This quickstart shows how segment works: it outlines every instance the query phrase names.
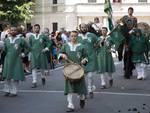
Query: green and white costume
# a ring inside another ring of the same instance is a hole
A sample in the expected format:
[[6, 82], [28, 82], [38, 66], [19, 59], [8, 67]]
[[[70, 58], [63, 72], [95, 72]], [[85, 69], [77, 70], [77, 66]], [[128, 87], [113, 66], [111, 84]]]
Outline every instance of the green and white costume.
[[95, 46], [97, 40], [97, 36], [95, 34], [87, 32], [85, 35], [81, 34], [79, 34], [78, 39], [77, 37], [78, 42], [82, 44], [86, 50], [88, 58], [88, 62], [86, 66], [84, 67], [85, 69], [86, 74], [87, 72], [88, 82], [88, 91], [89, 93], [94, 91], [95, 90], [95, 86], [93, 84], [93, 73], [91, 72], [95, 72], [97, 68], [96, 54], [96, 50], [94, 46]]
[[51, 46], [51, 41], [43, 34], [38, 34], [36, 37], [36, 34], [32, 34], [29, 38], [29, 44], [31, 49], [30, 53], [31, 51], [30, 58], [31, 62], [32, 74], [33, 79], [32, 83], [36, 83], [37, 81], [37, 69], [41, 69], [42, 73], [42, 77], [44, 77], [44, 70], [48, 69], [48, 61], [46, 52], [49, 51], [49, 47]]
[[137, 78], [138, 79], [144, 78], [143, 79], [146, 77], [145, 72], [145, 68], [146, 64], [147, 64], [149, 63], [148, 58], [148, 53], [150, 45], [148, 38], [147, 38], [144, 36], [137, 37], [133, 35], [131, 39], [130, 40], [130, 45], [132, 53], [132, 57], [131, 58], [133, 63], [135, 64], [138, 75]]
[[[97, 67], [97, 71], [100, 75], [101, 73], [101, 85], [104, 86], [106, 85], [105, 78], [106, 75], [104, 74], [108, 74], [110, 81], [112, 78], [112, 73], [115, 72], [115, 67], [111, 52], [110, 49], [111, 51], [111, 46], [114, 44], [112, 38], [113, 37], [106, 36], [108, 37], [101, 36], [97, 41], [98, 48], [97, 49], [97, 63], [98, 63]], [[104, 41], [103, 42], [102, 44], [102, 39], [103, 40], [106, 40]]]
[[28, 47], [29, 47], [26, 41], [22, 38], [18, 36], [14, 37], [13, 39], [13, 37], [9, 37], [5, 40], [4, 45], [4, 50], [6, 53], [5, 59], [4, 62], [4, 66], [2, 76], [5, 78], [6, 82], [5, 86], [4, 87], [4, 92], [15, 94], [17, 94], [17, 90], [16, 83], [13, 83], [20, 80], [23, 81], [25, 80], [24, 71], [21, 57], [22, 53], [21, 52], [24, 48], [27, 52], [29, 50]]
[[[81, 99], [83, 99], [81, 98], [85, 99], [85, 94], [86, 96], [87, 92], [85, 81], [85, 78], [83, 77], [80, 81], [76, 82], [70, 82], [69, 80], [65, 80], [65, 89], [64, 94], [67, 95], [68, 105], [68, 107], [74, 109], [74, 106], [72, 100], [72, 93], [76, 93], [80, 95]], [[81, 60], [81, 59], [86, 57], [85, 49], [83, 47], [80, 43], [74, 44], [73, 45], [70, 41], [69, 43], [64, 44], [61, 49], [58, 57], [59, 57], [63, 54], [61, 53], [65, 53], [66, 54], [68, 59], [69, 59], [75, 63], [76, 63], [80, 64]]]

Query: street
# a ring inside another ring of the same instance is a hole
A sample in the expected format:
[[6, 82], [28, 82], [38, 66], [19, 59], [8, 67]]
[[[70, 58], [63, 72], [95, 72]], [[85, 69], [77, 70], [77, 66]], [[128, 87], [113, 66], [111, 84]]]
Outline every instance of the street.
[[[89, 97], [86, 101], [86, 104], [84, 109], [80, 109], [79, 103], [79, 99], [77, 95], [74, 95], [74, 99], [75, 107], [76, 107], [75, 112], [82, 113], [137, 113], [150, 113], [150, 79], [149, 74], [150, 72], [149, 65], [146, 69], [147, 76], [148, 76], [146, 80], [140, 81], [136, 79], [136, 73], [134, 70], [134, 76], [130, 79], [124, 79], [123, 76], [122, 64], [118, 62], [115, 62], [116, 66], [116, 73], [113, 74], [114, 79], [114, 83], [112, 88], [104, 89], [100, 89], [100, 76], [96, 74], [94, 76], [94, 81], [96, 88], [93, 99], [89, 99]], [[28, 75], [25, 82], [21, 82], [19, 86], [19, 95], [16, 97], [4, 97], [3, 95], [2, 89], [3, 83], [0, 84], [0, 113], [65, 113], [67, 108], [67, 102], [66, 97], [63, 92], [64, 86], [64, 78], [62, 72], [62, 68], [60, 67], [58, 68], [50, 71], [50, 75], [48, 76], [47, 77], [46, 85], [42, 87], [41, 83], [40, 76], [39, 77], [38, 87], [34, 89], [32, 88], [31, 87], [31, 75]]]

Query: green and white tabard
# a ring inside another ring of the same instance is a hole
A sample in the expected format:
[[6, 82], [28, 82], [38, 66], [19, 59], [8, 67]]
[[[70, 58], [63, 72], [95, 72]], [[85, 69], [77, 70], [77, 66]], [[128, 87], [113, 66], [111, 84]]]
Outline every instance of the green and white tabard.
[[16, 38], [9, 37], [5, 40], [4, 49], [5, 53], [6, 51], [5, 61], [4, 59], [3, 75], [4, 78], [9, 80], [11, 79], [15, 80], [19, 80], [23, 81], [25, 79], [23, 66], [21, 56], [21, 52], [23, 49], [27, 51], [29, 50], [27, 42], [22, 38], [18, 36], [14, 37]]
[[31, 57], [30, 55], [31, 61], [31, 68], [34, 69], [34, 68], [41, 69], [48, 69], [48, 64], [47, 53], [42, 51], [44, 50], [43, 49], [47, 48], [49, 51], [49, 49], [51, 45], [51, 41], [47, 38], [49, 37], [47, 37], [43, 34], [38, 34], [38, 36], [37, 36], [34, 34], [30, 36], [29, 39], [29, 43], [31, 50]]
[[108, 72], [112, 73], [115, 72], [115, 67], [111, 52], [110, 51], [111, 47], [113, 43], [113, 42], [111, 37], [106, 37], [105, 41], [104, 41], [103, 45], [100, 43], [98, 43], [102, 40], [103, 40], [104, 37], [102, 36], [98, 38], [97, 42], [98, 46], [97, 51], [97, 62], [98, 64], [97, 69], [98, 73], [103, 73]]
[[96, 50], [94, 46], [95, 46], [97, 40], [97, 36], [95, 34], [87, 32], [85, 35], [81, 34], [79, 34], [78, 39], [77, 37], [78, 42], [82, 44], [86, 50], [87, 55], [88, 59], [88, 62], [86, 66], [84, 67], [86, 72], [92, 72], [96, 71], [97, 67], [96, 54]]
[[[73, 45], [72, 43], [67, 43], [63, 45], [60, 51], [59, 55], [60, 57], [62, 53], [65, 53], [67, 55], [68, 59], [69, 59], [75, 63], [78, 63], [78, 65], [81, 61], [81, 59], [86, 57], [85, 51], [82, 45], [78, 43]], [[85, 81], [84, 76], [80, 81], [76, 82], [70, 82], [69, 80], [65, 80], [65, 90], [64, 92], [66, 96], [68, 93], [76, 93], [81, 95], [82, 94], [86, 94], [87, 92]]]

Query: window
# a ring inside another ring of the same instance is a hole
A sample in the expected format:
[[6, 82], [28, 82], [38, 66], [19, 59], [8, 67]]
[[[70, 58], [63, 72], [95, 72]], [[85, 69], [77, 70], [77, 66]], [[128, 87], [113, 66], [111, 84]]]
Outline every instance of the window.
[[57, 0], [53, 0], [52, 12], [57, 12], [57, 8], [58, 10], [57, 5]]
[[59, 23], [55, 22], [53, 24], [52, 22], [53, 32], [54, 32], [58, 30], [58, 24]]
[[96, 3], [96, 0], [88, 0], [88, 3]]
[[52, 6], [52, 12], [57, 12], [57, 8], [58, 10], [57, 6]]
[[113, 0], [113, 3], [120, 3], [122, 1], [120, 0]]
[[53, 0], [53, 4], [57, 4], [57, 0]]
[[147, 0], [138, 0], [138, 2], [147, 2]]

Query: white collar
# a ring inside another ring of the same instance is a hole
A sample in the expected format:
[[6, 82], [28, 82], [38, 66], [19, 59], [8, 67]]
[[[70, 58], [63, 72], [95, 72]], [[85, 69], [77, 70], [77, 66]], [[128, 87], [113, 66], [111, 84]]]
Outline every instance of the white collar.
[[100, 38], [102, 38], [103, 39], [104, 38], [106, 39], [110, 36], [103, 37], [105, 36], [100, 36]]
[[39, 38], [41, 34], [40, 32], [37, 37], [36, 34], [33, 34], [35, 39], [39, 39]]
[[21, 37], [16, 36], [15, 38], [9, 37], [8, 38], [10, 41], [10, 43], [15, 43], [16, 40], [20, 38]]
[[76, 51], [77, 47], [81, 45], [80, 43], [74, 44], [73, 44], [70, 42], [68, 42], [69, 48], [70, 46], [70, 51]]
[[86, 36], [90, 33], [88, 31], [85, 35], [81, 34], [78, 35], [81, 36], [82, 39], [87, 39], [88, 37]]

